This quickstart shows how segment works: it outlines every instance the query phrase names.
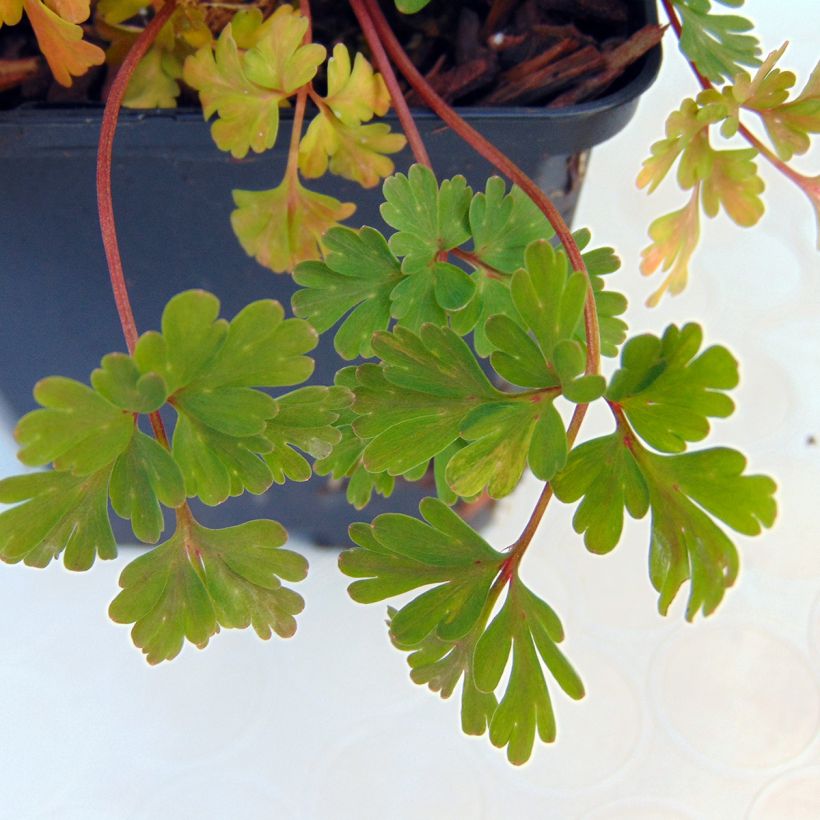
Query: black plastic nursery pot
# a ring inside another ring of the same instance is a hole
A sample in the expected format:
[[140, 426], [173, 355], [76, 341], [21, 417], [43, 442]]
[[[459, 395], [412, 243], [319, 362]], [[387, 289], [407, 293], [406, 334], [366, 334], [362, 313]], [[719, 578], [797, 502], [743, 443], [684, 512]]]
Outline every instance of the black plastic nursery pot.
[[[110, 289], [97, 218], [95, 187], [95, 157], [102, 112], [100, 108], [33, 107], [0, 112], [0, 398], [9, 422], [35, 407], [31, 387], [43, 376], [58, 374], [85, 381], [104, 354], [125, 348]], [[253, 299], [275, 298], [288, 308], [295, 287], [289, 276], [273, 274], [245, 255], [230, 228], [231, 189], [266, 189], [278, 184], [284, 168], [287, 140], [265, 154], [237, 161], [215, 147], [200, 111], [164, 110], [149, 113], [123, 110], [114, 148], [113, 195], [124, 267], [139, 331], [158, 328], [162, 310], [169, 297], [188, 288], [205, 288], [220, 297], [224, 316], [231, 317]], [[658, 47], [636, 64], [615, 90], [603, 98], [563, 109], [500, 108], [464, 109], [459, 112], [525, 170], [552, 197], [566, 219], [571, 220], [582, 183], [588, 150], [619, 132], [633, 116], [639, 97], [655, 79], [661, 59]], [[205, 526], [225, 526], [251, 518], [274, 517], [292, 533], [323, 543], [346, 543], [347, 524], [390, 510], [415, 514], [419, 500], [433, 491], [425, 482], [398, 487], [391, 499], [376, 498], [360, 513], [347, 504], [343, 489], [326, 478], [314, 477], [309, 483], [275, 486], [262, 496], [246, 494], [217, 508], [197, 507], [197, 516]], [[416, 118], [439, 179], [462, 173], [479, 190], [494, 170], [430, 113], [421, 111]], [[326, 177], [310, 186], [357, 204], [357, 211], [347, 224], [383, 226], [378, 211], [380, 188], [367, 191], [337, 178]], [[328, 331], [313, 354], [317, 364], [311, 383], [329, 384], [342, 364]], [[656, 20], [653, 0], [637, 1], [634, 29]], [[396, 169], [404, 171], [413, 160], [407, 150], [396, 157]]]

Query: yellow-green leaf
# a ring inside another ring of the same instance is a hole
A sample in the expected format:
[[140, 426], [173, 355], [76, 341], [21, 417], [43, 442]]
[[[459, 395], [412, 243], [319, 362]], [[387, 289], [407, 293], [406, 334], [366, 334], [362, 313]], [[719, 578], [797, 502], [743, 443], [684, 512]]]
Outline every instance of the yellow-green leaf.
[[333, 197], [307, 190], [295, 178], [287, 177], [278, 187], [265, 191], [234, 190], [233, 195], [237, 209], [231, 213], [231, 224], [245, 251], [260, 263], [276, 272], [291, 271], [299, 262], [320, 258], [320, 241], [325, 232], [353, 214], [356, 206], [351, 203], [343, 203]]

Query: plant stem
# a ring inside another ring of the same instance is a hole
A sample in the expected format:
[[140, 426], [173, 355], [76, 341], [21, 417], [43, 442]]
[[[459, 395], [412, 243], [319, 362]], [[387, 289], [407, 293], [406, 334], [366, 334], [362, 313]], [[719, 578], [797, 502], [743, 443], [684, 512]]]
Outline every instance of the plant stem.
[[[288, 185], [288, 208], [289, 216], [292, 217], [299, 205], [299, 194], [296, 187], [299, 180], [299, 150], [308, 96], [312, 94], [311, 85], [309, 83], [299, 89], [296, 99], [285, 174], [285, 179]], [[302, 15], [307, 21], [308, 25], [302, 42], [305, 46], [312, 41], [312, 18], [309, 0], [300, 0], [300, 10]], [[314, 94], [314, 98], [319, 98]]]
[[[168, 0], [136, 39], [119, 68], [109, 91], [102, 119], [98, 146], [97, 165], [97, 195], [100, 229], [107, 262], [112, 290], [123, 333], [129, 354], [133, 354], [139, 336], [136, 325], [125, 279], [118, 242], [113, 207], [111, 177], [113, 146], [121, 105], [134, 70], [153, 44], [162, 28], [176, 9], [176, 0]], [[170, 449], [169, 441], [161, 417], [157, 411], [148, 415], [156, 440], [166, 449]]]
[[310, 5], [310, 0], [299, 0], [299, 10], [302, 16], [306, 19], [308, 24], [303, 40], [303, 44], [309, 44], [312, 40], [312, 15]]
[[[574, 269], [583, 272], [588, 281], [588, 292], [585, 310], [585, 326], [588, 350], [586, 374], [598, 373], [600, 365], [600, 344], [597, 315], [593, 292], [582, 256], [569, 228], [557, 208], [529, 176], [493, 144], [471, 126], [436, 93], [416, 68], [393, 33], [376, 0], [350, 0], [351, 6], [369, 16], [374, 29], [373, 36], [379, 40], [395, 65], [428, 107], [436, 113], [443, 121], [478, 153], [527, 194], [545, 215], [566, 251]], [[368, 36], [368, 44], [373, 47]]]
[[351, 8], [356, 16], [369, 47], [374, 61], [384, 80], [390, 94], [392, 103], [416, 161], [432, 169], [432, 164], [420, 133], [402, 91], [392, 65], [369, 13], [360, 0], [349, 0]]
[[510, 276], [480, 259], [478, 255], [473, 252], [464, 250], [460, 248], [453, 248], [448, 252], [452, 255], [466, 262], [477, 269], [483, 269], [486, 275], [492, 278], [502, 280], [508, 280]]
[[306, 86], [299, 90], [297, 94], [294, 110], [294, 114], [286, 169], [285, 173], [292, 190], [293, 185], [298, 179], [298, 162], [299, 146], [306, 107], [308, 95], [308, 87]]
[[162, 28], [176, 9], [176, 0], [168, 0], [137, 38], [122, 63], [111, 86], [103, 114], [99, 140], [97, 163], [97, 194], [99, 218], [102, 240], [107, 261], [113, 294], [128, 351], [132, 355], [138, 338], [138, 334], [125, 280], [118, 243], [112, 202], [111, 175], [113, 144], [122, 101], [135, 68], [150, 48]]
[[[597, 312], [591, 281], [579, 248], [560, 212], [529, 176], [488, 140], [471, 126], [439, 96], [415, 67], [393, 33], [376, 0], [349, 0], [359, 20], [371, 51], [386, 51], [392, 61], [429, 108], [478, 153], [527, 194], [545, 215], [566, 251], [574, 270], [582, 271], [587, 280], [587, 295], [584, 312], [585, 329], [587, 344], [586, 374], [597, 374], [600, 369], [600, 340]], [[503, 565], [497, 582], [503, 584], [512, 577], [524, 553], [532, 540], [552, 496], [551, 484], [546, 483], [524, 530], [511, 547], [510, 555]], [[577, 405], [567, 431], [568, 446], [572, 446], [586, 414], [587, 405]]]
[[[123, 99], [134, 70], [153, 44], [162, 28], [176, 9], [176, 0], [168, 0], [136, 39], [119, 68], [108, 94], [102, 120], [98, 146], [97, 169], [97, 199], [101, 234], [107, 261], [113, 294], [129, 355], [133, 353], [139, 336], [136, 325], [125, 280], [117, 236], [113, 207], [111, 180], [113, 144]], [[161, 417], [157, 411], [148, 416], [155, 436], [164, 449], [170, 449], [169, 441]]]

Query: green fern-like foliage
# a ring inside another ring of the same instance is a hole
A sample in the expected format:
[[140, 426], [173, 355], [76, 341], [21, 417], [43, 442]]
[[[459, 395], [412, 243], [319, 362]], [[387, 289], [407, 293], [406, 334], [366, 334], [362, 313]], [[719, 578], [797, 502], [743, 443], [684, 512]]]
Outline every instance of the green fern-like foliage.
[[[288, 535], [276, 521], [255, 521], [222, 530], [207, 530], [194, 520], [185, 499], [195, 497], [212, 506], [242, 492], [263, 493], [274, 481], [307, 480], [312, 472], [306, 456], [325, 457], [342, 437], [334, 423], [350, 403], [351, 395], [344, 387], [304, 387], [275, 397], [259, 388], [286, 388], [303, 382], [313, 371], [313, 361], [307, 354], [316, 346], [317, 334], [303, 319], [286, 319], [280, 304], [271, 300], [254, 301], [229, 321], [219, 318], [219, 300], [206, 291], [188, 291], [173, 298], [164, 309], [161, 331], [142, 334], [132, 356], [116, 353], [104, 356], [89, 385], [61, 377], [44, 378], [35, 388], [35, 398], [43, 407], [26, 415], [15, 428], [23, 464], [34, 467], [50, 465], [53, 469], [0, 480], [0, 502], [14, 505], [0, 514], [0, 559], [42, 567], [61, 555], [68, 570], [88, 570], [96, 558], [111, 559], [117, 554], [107, 507], [130, 522], [137, 539], [156, 544], [165, 530], [164, 508], [173, 510], [177, 525], [171, 537], [127, 566], [120, 579], [123, 590], [111, 606], [113, 620], [134, 624], [133, 639], [152, 664], [175, 657], [186, 640], [203, 647], [219, 629], [253, 627], [262, 638], [293, 635], [303, 600], [281, 582], [304, 579], [308, 565], [301, 556], [282, 548]], [[167, 446], [140, 429], [141, 419], [164, 408], [175, 413], [173, 436]]]
[[[738, 551], [723, 526], [753, 536], [775, 521], [774, 482], [765, 476], [745, 475], [746, 459], [733, 449], [714, 448], [688, 452], [689, 445], [708, 437], [711, 419], [729, 417], [735, 408], [728, 392], [738, 384], [738, 363], [722, 345], [704, 348], [699, 325], [669, 326], [660, 338], [646, 333], [626, 340], [625, 298], [603, 287], [603, 278], [619, 267], [611, 249], [588, 250], [589, 231], [577, 232], [587, 271], [573, 271], [565, 252], [549, 243], [550, 228], [496, 179], [475, 197], [461, 178], [439, 182], [427, 169], [415, 167], [385, 184], [384, 218], [397, 232], [386, 239], [372, 229], [331, 231], [326, 259], [298, 267], [294, 310], [328, 330], [338, 321], [337, 350], [350, 356], [367, 355], [376, 359], [342, 371], [339, 381], [355, 393], [338, 449], [325, 460], [324, 470], [359, 483], [386, 492], [394, 478], [416, 479], [432, 468], [439, 498], [423, 501], [421, 519], [389, 514], [350, 528], [355, 548], [341, 555], [340, 569], [352, 578], [351, 597], [367, 604], [414, 592], [416, 596], [387, 611], [391, 640], [408, 655], [412, 680], [448, 697], [461, 687], [461, 725], [468, 734], [485, 734], [517, 765], [531, 757], [536, 738], [549, 743], [557, 737], [549, 677], [571, 698], [583, 697], [583, 683], [558, 647], [564, 635], [558, 615], [519, 578], [518, 567], [533, 532], [503, 552], [491, 546], [447, 505], [485, 493], [498, 499], [512, 492], [526, 469], [549, 484], [560, 502], [579, 505], [573, 522], [591, 552], [608, 553], [621, 541], [624, 512], [637, 519], [650, 513], [649, 572], [663, 615], [688, 580], [687, 618], [712, 613], [738, 575]], [[567, 409], [601, 401], [611, 410], [615, 427], [612, 434], [576, 445], [564, 422]], [[620, 366], [608, 381], [588, 368], [585, 310], [597, 311], [604, 353], [620, 356]], [[490, 272], [501, 294], [474, 309], [484, 296], [477, 282]], [[405, 310], [404, 289], [421, 295]], [[463, 321], [469, 310], [480, 320]]]
[[[364, 605], [404, 597], [388, 609], [390, 639], [408, 658], [412, 680], [448, 698], [460, 687], [462, 728], [469, 734], [486, 735], [516, 765], [529, 759], [537, 743], [556, 740], [556, 691], [582, 699], [584, 684], [560, 647], [565, 635], [558, 614], [520, 579], [519, 567], [536, 533], [537, 518], [514, 544], [494, 548], [453, 507], [460, 500], [507, 496], [528, 469], [563, 503], [578, 505], [572, 522], [591, 552], [607, 553], [621, 541], [625, 513], [639, 520], [649, 514], [649, 577], [664, 615], [688, 581], [687, 618], [713, 613], [737, 577], [740, 557], [728, 530], [754, 536], [774, 523], [774, 481], [747, 473], [745, 456], [729, 448], [688, 449], [709, 436], [711, 420], [731, 416], [739, 366], [723, 346], [703, 347], [703, 331], [695, 323], [627, 338], [624, 297], [603, 286], [619, 264], [611, 248], [592, 249], [588, 230], [575, 233], [585, 269], [575, 271], [542, 217], [520, 194], [494, 178], [476, 195], [461, 177], [439, 182], [426, 168], [414, 167], [386, 182], [384, 216], [395, 232], [386, 237], [372, 228], [330, 230], [323, 258], [299, 266], [293, 319], [273, 300], [254, 301], [229, 321], [220, 317], [219, 300], [203, 290], [174, 296], [163, 312], [161, 328], [141, 335], [132, 354], [107, 354], [86, 384], [59, 377], [44, 379], [34, 390], [41, 407], [23, 418], [16, 429], [23, 463], [52, 470], [0, 480], [0, 502], [14, 505], [0, 514], [0, 558], [42, 567], [58, 556], [74, 571], [116, 554], [107, 505], [130, 522], [137, 538], [156, 545], [125, 568], [109, 614], [117, 623], [132, 624], [132, 638], [151, 664], [174, 658], [187, 642], [203, 648], [221, 628], [252, 628], [263, 638], [292, 635], [304, 601], [287, 585], [305, 578], [305, 558], [285, 548], [287, 534], [275, 521], [252, 521], [222, 530], [205, 529], [190, 513], [188, 497], [213, 506], [243, 492], [263, 493], [275, 482], [308, 480], [312, 471], [348, 481], [348, 499], [363, 508], [374, 492], [389, 496], [397, 479], [417, 480], [432, 471], [437, 495], [420, 503], [420, 518], [390, 513], [349, 530], [354, 546], [339, 558], [354, 600]], [[340, 354], [372, 359], [343, 369], [331, 387], [299, 386], [312, 374], [317, 332], [305, 319], [334, 334]], [[611, 434], [577, 444], [567, 417], [594, 401], [605, 404], [614, 419]], [[602, 353], [620, 356], [620, 365], [607, 380], [590, 363], [589, 315], [597, 314]], [[168, 441], [160, 431], [159, 411], [174, 422]], [[176, 524], [165, 534], [168, 508]]]

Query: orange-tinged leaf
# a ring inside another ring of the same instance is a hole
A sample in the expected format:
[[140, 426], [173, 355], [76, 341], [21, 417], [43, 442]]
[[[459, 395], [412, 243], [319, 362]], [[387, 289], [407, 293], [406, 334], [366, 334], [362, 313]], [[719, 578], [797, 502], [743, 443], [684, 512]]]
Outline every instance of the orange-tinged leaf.
[[689, 273], [688, 266], [699, 240], [699, 212], [698, 205], [700, 185], [694, 187], [689, 203], [683, 209], [658, 217], [650, 226], [649, 231], [652, 243], [641, 252], [642, 258], [640, 269], [643, 275], [651, 275], [660, 267], [669, 273], [659, 289], [652, 294], [647, 301], [648, 306], [656, 306], [667, 289], [673, 295], [681, 292], [686, 286]]
[[381, 75], [375, 72], [369, 62], [361, 53], [357, 53], [351, 70], [350, 55], [345, 45], [340, 43], [334, 47], [333, 55], [328, 62], [327, 71], [328, 92], [325, 101], [330, 109], [337, 118], [347, 125], [356, 125], [370, 120], [374, 115], [383, 116], [389, 108], [390, 97]]
[[820, 133], [820, 62], [815, 68], [800, 95], [789, 102], [789, 94], [797, 79], [793, 72], [779, 69], [774, 66], [786, 50], [786, 43], [781, 48], [771, 53], [752, 79], [744, 72], [737, 77], [730, 93], [741, 106], [758, 114], [761, 118], [779, 157], [785, 161], [808, 151], [811, 143], [809, 134]]
[[303, 44], [303, 39], [308, 27], [308, 20], [288, 5], [282, 5], [258, 28], [256, 45], [245, 54], [243, 62], [248, 78], [259, 85], [289, 96], [314, 78], [319, 65], [325, 60], [326, 49], [318, 44]]
[[306, 177], [313, 178], [321, 176], [329, 167], [332, 173], [357, 182], [366, 188], [374, 187], [384, 178], [393, 173], [395, 165], [387, 155], [400, 151], [406, 143], [405, 136], [391, 131], [389, 125], [382, 123], [347, 125], [328, 110], [322, 110], [314, 118], [300, 143], [299, 156], [299, 168]]
[[205, 118], [218, 114], [218, 118], [211, 127], [212, 136], [217, 145], [237, 158], [245, 157], [250, 149], [259, 153], [275, 145], [279, 123], [279, 106], [285, 95], [279, 91], [263, 88], [251, 81], [246, 73], [229, 24], [220, 35], [214, 52], [209, 46], [202, 47], [185, 61], [183, 76], [186, 83], [198, 90]]
[[320, 258], [320, 241], [325, 232], [355, 212], [355, 204], [341, 202], [333, 197], [306, 190], [295, 178], [288, 176], [278, 187], [265, 191], [233, 190], [236, 208], [231, 215], [232, 226], [245, 251], [263, 265], [277, 272], [291, 271], [299, 262]]
[[64, 86], [71, 86], [72, 78], [83, 74], [92, 66], [104, 63], [105, 55], [101, 48], [82, 40], [83, 32], [79, 26], [62, 19], [39, 0], [24, 0], [25, 10], [37, 38], [40, 49], [47, 61], [56, 81]]
[[0, 0], [0, 26], [5, 25], [15, 25], [21, 21], [23, 9], [23, 0]]
[[90, 12], [90, 0], [45, 0], [47, 6], [63, 19], [73, 23], [81, 23], [88, 19]]
[[805, 154], [811, 146], [810, 134], [820, 133], [820, 63], [818, 63], [804, 89], [796, 99], [771, 110], [760, 112], [769, 135], [780, 158], [787, 162], [795, 154], [800, 155]]
[[[680, 167], [691, 167], [691, 159], [686, 157], [693, 152], [697, 155], [704, 140], [709, 141], [705, 131], [710, 123], [699, 118], [699, 106], [695, 101], [687, 97], [678, 110], [671, 113], [666, 121], [665, 127], [666, 137], [654, 143], [651, 148], [651, 156], [643, 162], [643, 167], [637, 179], [637, 185], [641, 188], [649, 186], [650, 194], [659, 185], [679, 157], [683, 154]], [[679, 182], [684, 186], [684, 181], [679, 178]], [[687, 172], [683, 173], [688, 182]], [[691, 187], [692, 182], [685, 187]]]
[[749, 227], [757, 223], [764, 211], [764, 206], [760, 196], [765, 187], [763, 181], [758, 175], [754, 159], [758, 153], [755, 148], [734, 150], [712, 151], [711, 168], [707, 177], [703, 180], [702, 197], [704, 211], [709, 217], [714, 217], [721, 206], [736, 223], [744, 227]]

